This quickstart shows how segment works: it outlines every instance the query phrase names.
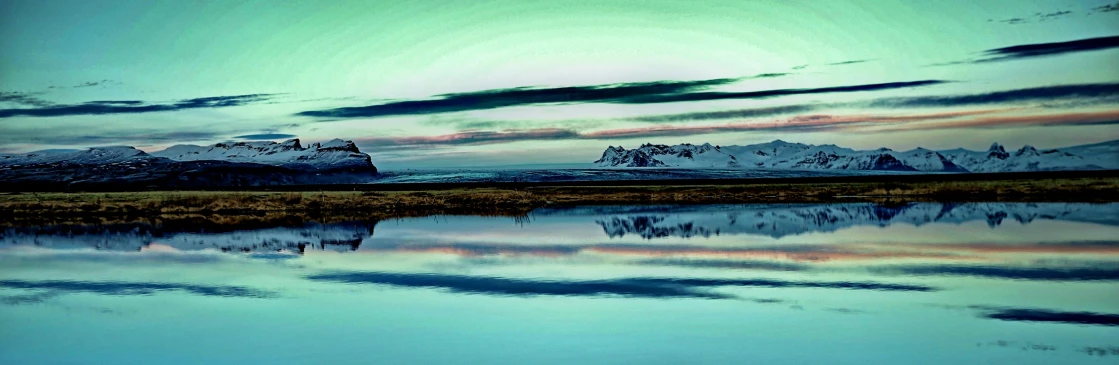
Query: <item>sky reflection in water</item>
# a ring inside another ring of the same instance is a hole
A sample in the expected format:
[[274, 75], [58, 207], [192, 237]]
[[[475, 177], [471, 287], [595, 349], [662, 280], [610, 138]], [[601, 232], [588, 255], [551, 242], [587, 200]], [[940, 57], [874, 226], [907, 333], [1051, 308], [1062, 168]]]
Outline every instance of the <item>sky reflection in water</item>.
[[605, 207], [540, 209], [525, 217], [431, 217], [376, 222], [308, 223], [269, 228], [192, 230], [139, 223], [95, 226], [3, 227], [0, 235], [0, 363], [139, 363], [262, 362], [274, 363], [561, 362], [705, 362], [948, 363], [1109, 363], [1119, 356], [1119, 204], [1038, 203], [882, 204]]

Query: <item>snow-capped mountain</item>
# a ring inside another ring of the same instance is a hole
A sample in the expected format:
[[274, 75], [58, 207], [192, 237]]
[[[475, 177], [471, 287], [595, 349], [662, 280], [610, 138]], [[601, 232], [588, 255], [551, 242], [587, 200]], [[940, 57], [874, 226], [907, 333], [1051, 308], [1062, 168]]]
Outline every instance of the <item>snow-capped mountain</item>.
[[1014, 152], [1007, 152], [1004, 147], [996, 143], [986, 151], [975, 151], [960, 149], [937, 151], [921, 148], [900, 152], [885, 148], [873, 150], [857, 150], [831, 145], [811, 145], [777, 140], [767, 143], [739, 146], [714, 146], [701, 159], [693, 152], [698, 146], [687, 144], [672, 146], [647, 144], [633, 150], [610, 146], [595, 163], [596, 167], [615, 168], [652, 167], [718, 168], [738, 167], [760, 169], [817, 170], [879, 170], [945, 172], [997, 172], [1119, 169], [1119, 141], [1057, 149], [1040, 150], [1027, 145]]
[[368, 155], [360, 152], [352, 142], [338, 140], [302, 147], [296, 139], [284, 143], [264, 142], [221, 143], [212, 146], [176, 146], [152, 155], [128, 146], [90, 148], [79, 151], [41, 152], [13, 155], [0, 155], [0, 188], [16, 190], [62, 190], [92, 188], [132, 189], [145, 188], [182, 188], [216, 186], [243, 186], [354, 183], [366, 182], [377, 172]]
[[336, 139], [323, 143], [314, 143], [306, 147], [301, 146], [299, 139], [291, 139], [282, 143], [272, 142], [248, 142], [220, 143], [209, 146], [185, 145], [175, 145], [164, 150], [152, 153], [153, 156], [162, 157], [177, 161], [219, 161], [266, 164], [277, 166], [298, 167], [306, 167], [318, 170], [337, 170], [342, 169], [358, 171], [377, 171], [368, 155], [360, 152], [353, 142]]
[[709, 144], [698, 145], [686, 144], [673, 146], [645, 144], [634, 150], [627, 150], [622, 147], [616, 147], [610, 146], [595, 163], [604, 167], [672, 167], [695, 168], [735, 168], [739, 166], [736, 157], [722, 151], [720, 147]]
[[65, 163], [70, 164], [92, 165], [149, 162], [156, 158], [140, 150], [127, 146], [114, 146], [112, 147], [99, 147], [76, 151], [62, 152], [52, 152], [46, 151], [12, 155], [0, 155], [0, 167], [19, 167], [28, 165]]

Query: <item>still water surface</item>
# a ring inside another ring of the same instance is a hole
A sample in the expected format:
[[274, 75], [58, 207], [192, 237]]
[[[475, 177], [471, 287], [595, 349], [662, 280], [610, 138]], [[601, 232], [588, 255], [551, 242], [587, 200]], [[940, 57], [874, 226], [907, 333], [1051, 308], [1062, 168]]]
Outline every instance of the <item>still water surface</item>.
[[820, 363], [927, 363], [1090, 364], [1119, 363], [1119, 204], [1037, 203], [890, 204], [578, 207], [540, 209], [524, 217], [449, 216], [340, 223], [293, 222], [248, 227], [133, 224], [5, 227], [0, 232], [0, 364], [156, 363]]

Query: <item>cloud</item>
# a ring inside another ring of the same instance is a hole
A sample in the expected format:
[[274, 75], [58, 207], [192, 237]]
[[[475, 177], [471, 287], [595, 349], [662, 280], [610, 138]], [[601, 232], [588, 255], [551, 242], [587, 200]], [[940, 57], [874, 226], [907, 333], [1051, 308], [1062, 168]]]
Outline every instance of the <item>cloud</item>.
[[14, 92], [0, 92], [0, 103], [9, 103], [39, 107], [45, 107], [55, 105], [48, 101], [35, 97], [36, 93]]
[[550, 140], [575, 139], [579, 137], [579, 133], [571, 130], [553, 128], [542, 128], [538, 129], [495, 131], [467, 131], [444, 135], [388, 138], [374, 138], [356, 139], [353, 141], [359, 145], [377, 146], [422, 145], [459, 145], [482, 144], [534, 140]]
[[37, 304], [42, 303], [59, 295], [59, 293], [51, 292], [42, 292], [40, 293], [22, 295], [4, 296], [0, 296], [0, 305], [7, 305], [14, 306], [18, 305]]
[[[1029, 17], [1039, 22], [1054, 20], [1072, 14], [1073, 11], [1063, 10], [1046, 13], [1036, 12]], [[1029, 23], [1032, 22], [1028, 19], [1020, 17], [1018, 17], [999, 20], [998, 22], [1012, 25]], [[996, 20], [988, 18], [988, 22], [992, 22]]]
[[1090, 312], [1067, 312], [1038, 309], [1004, 308], [996, 308], [984, 315], [987, 318], [1009, 321], [1046, 322], [1111, 326], [1119, 326], [1119, 315], [1113, 314], [1106, 314]]
[[[1086, 106], [1108, 103], [1119, 103], [1119, 83], [1099, 83], [1097, 84], [1080, 84], [1058, 85], [1008, 90], [986, 93], [972, 94], [911, 97], [894, 97], [874, 99], [866, 102], [791, 105], [762, 108], [645, 116], [626, 118], [621, 120], [655, 123], [667, 123], [700, 120], [711, 120], [751, 118], [787, 114], [804, 113], [827, 108], [858, 107], [892, 108], [907, 107], [948, 107], [999, 104], [1009, 104], [1033, 102], [1042, 104], [1041, 106], [1056, 108]], [[476, 127], [485, 128], [487, 124], [479, 123]]]
[[1115, 101], [1119, 96], [1119, 83], [1098, 83], [1094, 84], [1079, 84], [1059, 85], [1018, 89], [976, 94], [935, 96], [884, 98], [867, 103], [871, 107], [893, 108], [900, 107], [946, 107], [1014, 103], [1037, 102], [1072, 101]]
[[658, 103], [739, 99], [758, 99], [794, 95], [877, 91], [935, 85], [944, 83], [948, 81], [936, 80], [922, 80], [920, 81], [881, 83], [818, 88], [794, 89], [783, 89], [743, 92], [700, 92], [639, 96], [635, 96], [617, 100], [613, 102], [633, 104]]
[[1030, 115], [1020, 116], [996, 116], [959, 121], [903, 126], [895, 129], [881, 130], [881, 132], [926, 130], [939, 129], [975, 128], [995, 128], [1037, 126], [1055, 126], [1064, 125], [1068, 126], [1085, 125], [1112, 125], [1119, 124], [1119, 111], [1105, 111], [1107, 112]]
[[684, 298], [729, 299], [734, 296], [699, 290], [705, 288], [727, 286], [766, 287], [771, 288], [813, 288], [888, 291], [936, 291], [931, 287], [916, 285], [857, 282], [808, 282], [765, 279], [715, 279], [693, 278], [623, 278], [592, 280], [548, 280], [419, 273], [363, 272], [333, 272], [307, 276], [308, 280], [355, 284], [374, 284], [404, 287], [445, 289], [452, 292], [507, 296], [587, 296], [591, 297], [616, 296], [655, 298]]
[[1043, 14], [1039, 13], [1035, 14], [1042, 20], [1055, 19], [1055, 18], [1062, 17], [1073, 13], [1070, 11], [1057, 11], [1055, 12], [1047, 13]]
[[138, 133], [74, 135], [65, 135], [58, 132], [44, 133], [40, 129], [37, 133], [16, 136], [11, 134], [3, 136], [3, 140], [17, 140], [21, 142], [28, 142], [54, 145], [77, 146], [110, 145], [131, 141], [136, 142], [176, 142], [210, 140], [222, 137], [223, 134], [208, 132], [194, 132], [188, 131], [157, 133]]
[[438, 95], [439, 99], [400, 101], [360, 107], [347, 107], [323, 110], [304, 111], [296, 114], [302, 116], [340, 118], [376, 117], [398, 115], [416, 115], [491, 109], [508, 107], [555, 103], [592, 102], [604, 102], [642, 95], [655, 95], [673, 93], [728, 84], [740, 81], [736, 78], [691, 81], [667, 81], [550, 88], [535, 88], [523, 87], [473, 92]]
[[298, 136], [292, 134], [272, 133], [263, 133], [261, 134], [252, 134], [242, 135], [231, 137], [233, 138], [251, 140], [265, 140], [286, 139], [290, 139]]
[[140, 105], [145, 103], [143, 101], [135, 100], [119, 100], [115, 101], [110, 100], [106, 101], [89, 101], [84, 104], [105, 105]]
[[157, 292], [180, 291], [203, 296], [265, 298], [274, 297], [275, 293], [257, 290], [239, 286], [217, 286], [169, 283], [104, 281], [75, 281], [53, 280], [34, 281], [18, 280], [0, 280], [0, 288], [19, 289], [46, 290], [69, 293], [89, 293], [118, 296], [131, 295], [149, 295]]
[[820, 109], [823, 105], [791, 105], [785, 106], [762, 108], [731, 110], [711, 112], [702, 112], [662, 115], [644, 116], [624, 119], [630, 121], [634, 121], [654, 123], [663, 123], [698, 120], [749, 118], [778, 115], [787, 114], [802, 113]]
[[204, 108], [215, 108], [241, 106], [268, 100], [275, 94], [251, 94], [245, 95], [206, 97], [180, 100], [169, 104], [152, 104], [140, 105], [134, 101], [99, 101], [68, 105], [51, 105], [34, 108], [8, 109], [0, 109], [0, 118], [6, 118], [19, 116], [38, 117], [51, 117], [60, 116], [116, 114], [159, 112]]
[[892, 123], [912, 122], [954, 118], [997, 112], [1001, 110], [979, 110], [971, 111], [891, 116], [887, 115], [849, 115], [845, 116], [825, 115], [803, 115], [780, 120], [762, 122], [754, 121], [708, 125], [680, 125], [614, 129], [586, 132], [581, 132], [571, 129], [547, 128], [497, 131], [469, 131], [442, 135], [354, 139], [355, 143], [364, 148], [372, 148], [398, 146], [435, 146], [487, 144], [539, 140], [611, 139], [647, 137], [680, 136], [728, 132], [757, 131], [807, 131], [836, 130], [859, 124]]
[[844, 65], [862, 63], [870, 61], [873, 61], [870, 59], [864, 59], [862, 60], [852, 60], [839, 62], [831, 63], [825, 65], [832, 66]]
[[109, 84], [118, 84], [120, 83], [111, 80], [105, 79], [104, 80], [84, 82], [71, 87], [74, 88], [81, 88], [90, 87]]
[[891, 115], [803, 115], [781, 120], [766, 122], [747, 122], [692, 126], [661, 126], [604, 130], [580, 134], [581, 138], [592, 139], [681, 136], [727, 132], [758, 131], [817, 131], [842, 129], [862, 124], [895, 123], [913, 122], [955, 118], [996, 112], [998, 110], [980, 110], [974, 111], [940, 113], [890, 116]]
[[1091, 38], [1062, 42], [1028, 44], [992, 49], [984, 51], [983, 58], [965, 62], [974, 63], [980, 63], [1015, 60], [1029, 58], [1060, 55], [1074, 53], [1109, 49], [1119, 47], [1119, 36]]
[[1115, 2], [1117, 3], [1098, 6], [1091, 9], [1090, 13], [1103, 13], [1110, 12], [1119, 11], [1119, 2]]
[[763, 74], [759, 74], [746, 78], [749, 79], [753, 79], [770, 78], [781, 77], [789, 75], [791, 75], [791, 73], [761, 73]]
[[695, 90], [732, 83], [742, 79], [716, 79], [697, 81], [671, 81], [539, 89], [522, 88], [440, 95], [441, 99], [401, 101], [361, 107], [349, 107], [301, 112], [296, 115], [332, 118], [360, 118], [399, 115], [412, 115], [454, 112], [554, 103], [585, 103], [589, 102], [635, 104], [734, 99], [757, 99], [791, 95], [874, 91], [935, 85], [947, 81], [929, 80], [803, 89], [785, 89], [744, 92], [695, 92]]

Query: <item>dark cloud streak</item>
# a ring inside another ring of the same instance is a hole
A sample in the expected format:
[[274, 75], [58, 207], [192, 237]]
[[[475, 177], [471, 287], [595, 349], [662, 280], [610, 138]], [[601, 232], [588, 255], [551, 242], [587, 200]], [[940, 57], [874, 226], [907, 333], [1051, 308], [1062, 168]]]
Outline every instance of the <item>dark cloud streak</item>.
[[1110, 49], [1119, 47], [1119, 36], [1091, 38], [1062, 42], [1027, 44], [991, 49], [984, 52], [984, 58], [971, 61], [969, 63], [981, 63], [1005, 61], [1066, 54]]
[[191, 109], [231, 107], [252, 104], [268, 100], [275, 94], [250, 94], [245, 95], [206, 97], [180, 100], [169, 104], [159, 104], [137, 105], [137, 101], [132, 100], [120, 101], [98, 101], [81, 104], [65, 105], [52, 105], [35, 108], [5, 109], [0, 109], [0, 118], [7, 118], [19, 116], [38, 117], [47, 117], [81, 115], [127, 114], [136, 113], [163, 112]]
[[[518, 88], [476, 92], [440, 95], [441, 99], [401, 101], [361, 107], [349, 107], [301, 112], [296, 114], [302, 116], [336, 118], [363, 118], [402, 115], [420, 115], [555, 103], [587, 103], [591, 102], [627, 104], [641, 104], [734, 99], [758, 99], [792, 95], [875, 91], [936, 85], [947, 82], [939, 80], [928, 80], [800, 89], [784, 89], [743, 92], [698, 92], [693, 90], [732, 83], [741, 79], [715, 79], [698, 81], [675, 81], [538, 89]], [[780, 74], [761, 74], [765, 77], [776, 77]]]
[[853, 60], [838, 62], [826, 64], [829, 66], [834, 66], [845, 65], [863, 63], [870, 61], [873, 61], [870, 59], [866, 59], [862, 60]]
[[0, 92], [0, 102], [39, 107], [46, 107], [54, 105], [53, 103], [36, 97], [36, 93], [14, 92]]
[[813, 111], [823, 107], [819, 105], [789, 105], [776, 107], [719, 111], [711, 112], [702, 112], [662, 115], [646, 116], [629, 118], [625, 120], [654, 123], [664, 123], [697, 120], [711, 120], [761, 117], [787, 114], [802, 113]]
[[1048, 102], [1066, 100], [1089, 100], [1119, 97], [1119, 83], [1100, 83], [1096, 84], [1077, 84], [1049, 86], [1019, 89], [977, 94], [891, 98], [884, 98], [873, 101], [867, 104], [872, 107], [892, 108], [901, 107], [945, 107], [998, 104], [1032, 102]]
[[289, 139], [297, 137], [296, 135], [279, 133], [264, 133], [262, 134], [252, 134], [235, 136], [232, 138], [251, 140], [266, 140], [285, 139]]
[[882, 83], [818, 88], [794, 89], [783, 89], [743, 92], [700, 92], [644, 96], [627, 98], [615, 101], [619, 103], [636, 104], [681, 102], [738, 99], [759, 99], [793, 95], [836, 93], [877, 91], [935, 85], [944, 83], [948, 81], [936, 80], [923, 80], [919, 81]]
[[732, 83], [741, 80], [734, 78], [693, 81], [668, 81], [551, 88], [530, 88], [526, 87], [437, 95], [440, 99], [402, 101], [359, 107], [347, 107], [323, 110], [305, 111], [296, 114], [303, 116], [341, 118], [374, 117], [400, 115], [417, 115], [491, 109], [539, 104], [585, 102], [604, 102], [642, 95], [655, 95], [680, 92]]

